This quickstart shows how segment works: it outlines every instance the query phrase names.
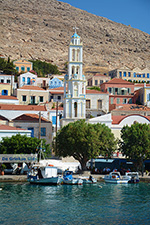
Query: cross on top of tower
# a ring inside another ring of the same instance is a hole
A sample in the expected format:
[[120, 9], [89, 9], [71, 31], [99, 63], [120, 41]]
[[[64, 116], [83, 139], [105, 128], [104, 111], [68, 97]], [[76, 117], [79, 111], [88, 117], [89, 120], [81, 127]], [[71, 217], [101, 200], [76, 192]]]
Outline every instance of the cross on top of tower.
[[76, 30], [79, 29], [79, 28], [75, 26], [75, 27], [72, 28], [75, 30], [75, 34], [76, 32]]

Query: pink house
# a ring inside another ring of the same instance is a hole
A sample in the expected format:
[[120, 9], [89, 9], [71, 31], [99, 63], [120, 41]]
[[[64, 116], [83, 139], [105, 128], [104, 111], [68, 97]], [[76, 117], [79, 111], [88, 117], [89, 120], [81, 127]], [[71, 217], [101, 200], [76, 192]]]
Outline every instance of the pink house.
[[119, 78], [113, 78], [113, 79], [109, 81], [102, 84], [101, 85], [101, 91], [110, 93], [109, 94], [109, 107], [110, 111], [118, 106], [122, 105], [123, 104], [132, 104], [132, 100], [134, 95], [134, 83], [129, 82]]

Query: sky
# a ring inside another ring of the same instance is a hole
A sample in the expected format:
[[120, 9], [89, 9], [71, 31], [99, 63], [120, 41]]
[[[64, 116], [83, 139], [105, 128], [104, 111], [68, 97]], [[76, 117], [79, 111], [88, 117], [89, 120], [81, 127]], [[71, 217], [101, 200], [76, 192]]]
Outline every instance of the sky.
[[150, 0], [59, 0], [59, 1], [67, 3], [75, 7], [86, 11], [93, 14], [107, 18], [115, 22], [121, 23], [125, 25], [131, 25], [131, 27], [139, 29], [149, 34], [150, 34]]

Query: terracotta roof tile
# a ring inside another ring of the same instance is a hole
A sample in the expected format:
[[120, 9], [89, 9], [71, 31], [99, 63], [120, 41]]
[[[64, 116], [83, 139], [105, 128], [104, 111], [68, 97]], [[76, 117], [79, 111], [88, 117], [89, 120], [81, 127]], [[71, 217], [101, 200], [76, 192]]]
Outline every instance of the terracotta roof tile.
[[125, 104], [121, 105], [121, 106], [122, 107], [114, 109], [113, 111], [150, 111], [150, 108], [142, 105], [130, 104]]
[[18, 100], [17, 97], [13, 96], [6, 96], [2, 95], [1, 94], [0, 99], [7, 99], [14, 100]]
[[[37, 114], [25, 114], [21, 115], [17, 117], [14, 119], [12, 120], [15, 121], [21, 121], [25, 120], [26, 121], [39, 122], [39, 115]], [[43, 117], [41, 117], [41, 122], [51, 122], [49, 121]]]
[[120, 78], [113, 78], [113, 79], [107, 82], [106, 82], [102, 84], [107, 84], [105, 83], [110, 84], [123, 84], [134, 85], [134, 84], [128, 81], [126, 81]]
[[37, 90], [46, 91], [44, 89], [37, 86], [29, 85], [25, 85], [21, 87], [17, 90], [21, 89], [24, 90], [22, 89], [31, 90]]
[[0, 110], [12, 110], [27, 111], [31, 111], [29, 110], [34, 111], [47, 111], [46, 106], [32, 105], [20, 105], [8, 104], [10, 105], [6, 104], [0, 104]]
[[6, 125], [0, 125], [0, 130], [26, 130], [24, 129], [18, 128]]
[[120, 115], [119, 116], [117, 115], [112, 115], [112, 124], [118, 124], [124, 119], [131, 116], [140, 116], [145, 118], [150, 121], [150, 116], [145, 116], [138, 114], [132, 114], [124, 116]]

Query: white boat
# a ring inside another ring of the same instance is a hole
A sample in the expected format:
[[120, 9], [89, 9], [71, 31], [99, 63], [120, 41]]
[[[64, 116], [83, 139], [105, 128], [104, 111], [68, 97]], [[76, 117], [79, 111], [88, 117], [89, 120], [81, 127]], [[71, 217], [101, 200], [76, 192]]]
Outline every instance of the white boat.
[[130, 177], [130, 179], [128, 183], [138, 183], [139, 181], [139, 176], [138, 172], [126, 172], [126, 174], [125, 175], [129, 177]]
[[97, 182], [97, 179], [93, 178], [91, 175], [88, 177], [84, 177], [80, 176], [79, 178], [83, 180], [83, 184], [93, 184]]
[[105, 182], [107, 183], [122, 184], [129, 183], [129, 181], [131, 178], [130, 177], [125, 175], [126, 176], [122, 176], [121, 177], [120, 172], [112, 172], [108, 175], [105, 175], [104, 178]]
[[63, 180], [63, 184], [74, 185], [82, 185], [83, 184], [83, 180], [79, 178], [73, 178], [72, 174], [74, 173], [71, 171], [66, 170], [65, 172], [64, 170]]
[[50, 185], [57, 185], [62, 184], [63, 180], [62, 177], [58, 176], [57, 173], [57, 168], [53, 166], [48, 166], [44, 167], [38, 166], [34, 166], [32, 170], [28, 174], [27, 180], [32, 184]]

